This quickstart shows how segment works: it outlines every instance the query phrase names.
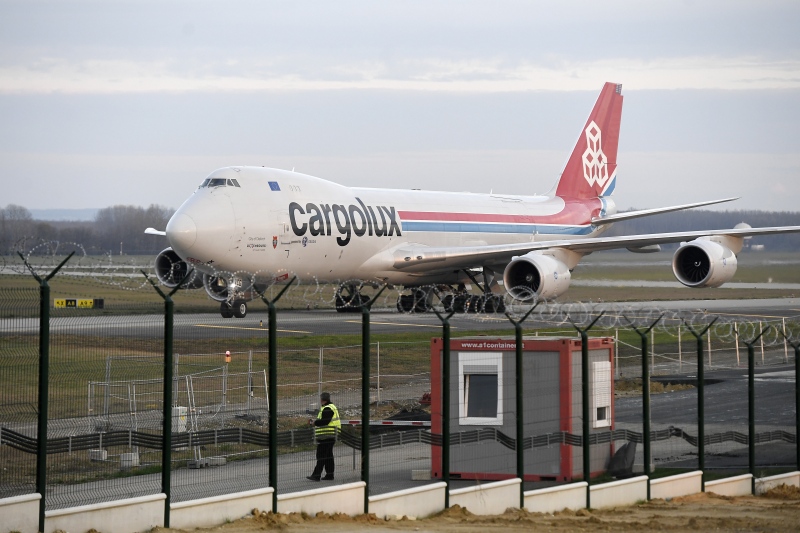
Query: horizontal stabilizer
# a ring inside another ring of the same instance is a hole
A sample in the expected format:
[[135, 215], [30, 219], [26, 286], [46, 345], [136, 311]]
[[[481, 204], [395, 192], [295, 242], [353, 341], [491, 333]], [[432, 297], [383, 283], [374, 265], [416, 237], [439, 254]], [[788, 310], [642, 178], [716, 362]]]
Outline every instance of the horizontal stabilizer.
[[626, 220], [688, 209], [738, 200], [738, 197], [730, 198], [674, 206], [627, 212], [619, 213], [602, 217], [596, 217], [592, 219], [592, 225], [600, 225], [618, 222]]

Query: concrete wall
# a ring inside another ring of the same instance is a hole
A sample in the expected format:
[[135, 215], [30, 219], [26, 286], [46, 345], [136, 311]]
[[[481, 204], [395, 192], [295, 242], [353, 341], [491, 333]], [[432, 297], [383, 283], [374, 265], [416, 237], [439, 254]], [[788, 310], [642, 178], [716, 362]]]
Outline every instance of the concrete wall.
[[399, 516], [406, 516], [420, 518], [429, 516], [443, 510], [445, 502], [446, 483], [440, 482], [420, 487], [403, 490], [386, 494], [375, 496], [369, 498], [369, 511], [380, 518]]
[[457, 504], [477, 515], [488, 515], [503, 514], [507, 508], [519, 508], [520, 498], [520, 478], [507, 480], [460, 489], [450, 491], [449, 503], [452, 507]]
[[278, 495], [278, 512], [287, 514], [293, 512], [299, 513], [303, 512], [313, 515], [320, 511], [331, 514], [336, 513], [344, 513], [351, 516], [362, 514], [364, 510], [364, 496], [366, 483], [361, 482], [339, 485], [335, 485], [330, 487], [286, 494]]
[[752, 494], [752, 474], [745, 474], [708, 482], [704, 483], [706, 492], [710, 492], [721, 495], [728, 496], [740, 496]]
[[647, 498], [647, 476], [639, 476], [633, 478], [606, 483], [590, 487], [590, 500], [592, 508], [616, 507], [621, 506], [630, 505]]
[[21, 533], [36, 533], [38, 530], [38, 516], [41, 497], [38, 493], [7, 498], [0, 500], [0, 531], [4, 532], [9, 531], [18, 531]]
[[800, 487], [800, 472], [794, 472], [756, 479], [755, 490], [757, 495], [763, 494], [771, 489], [783, 484], [797, 486], [795, 487]]
[[149, 530], [157, 526], [163, 526], [166, 496], [162, 494], [154, 495], [57, 510], [45, 512], [45, 533], [51, 533], [57, 530], [81, 532], [93, 529], [100, 531], [108, 531], [112, 524], [115, 533], [133, 533]]
[[529, 491], [524, 493], [525, 508], [530, 512], [551, 513], [565, 509], [576, 510], [585, 508], [586, 504], [586, 487], [589, 485], [585, 482], [578, 482], [567, 485]]
[[252, 509], [271, 510], [273, 489], [267, 488], [171, 504], [170, 509], [170, 527], [187, 529], [216, 526], [230, 520], [235, 520], [251, 514]]
[[[108, 530], [109, 524], [113, 524], [115, 532], [132, 533], [163, 525], [165, 496], [159, 494], [149, 496], [46, 512], [45, 533], [64, 531]], [[186, 529], [214, 526], [250, 514], [253, 508], [271, 510], [272, 488], [256, 490], [222, 496], [172, 504], [170, 520], [172, 527]], [[353, 483], [282, 495], [278, 496], [278, 509], [280, 513], [304, 512], [308, 514], [341, 512], [353, 516], [363, 513], [365, 483]], [[381, 517], [394, 516], [424, 517], [444, 509], [445, 484], [440, 482], [369, 498], [370, 511]], [[519, 505], [520, 480], [518, 478], [450, 491], [450, 504], [465, 507], [472, 513], [482, 515], [500, 514]], [[528, 511], [550, 513], [566, 508], [576, 510], [585, 507], [586, 482], [530, 491], [524, 493], [524, 504]], [[0, 533], [11, 531], [34, 533], [38, 530], [39, 494], [0, 499]], [[645, 499], [647, 477], [640, 477], [591, 486], [591, 507], [597, 508], [629, 505]], [[671, 498], [700, 492], [700, 471], [651, 481], [651, 498]], [[717, 494], [733, 496], [750, 494], [752, 475], [747, 474], [706, 483], [706, 490]], [[755, 480], [759, 494], [782, 484], [800, 486], [800, 471]]]
[[651, 499], [667, 499], [694, 494], [698, 493], [702, 491], [702, 471], [695, 471], [667, 477], [651, 480], [650, 484], [651, 490]]

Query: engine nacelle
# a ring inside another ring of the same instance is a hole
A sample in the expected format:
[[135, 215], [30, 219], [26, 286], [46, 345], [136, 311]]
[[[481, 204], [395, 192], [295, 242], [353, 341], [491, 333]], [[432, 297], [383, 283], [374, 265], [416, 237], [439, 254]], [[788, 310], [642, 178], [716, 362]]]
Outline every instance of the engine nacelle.
[[674, 254], [672, 262], [673, 271], [677, 280], [686, 286], [694, 288], [710, 287], [715, 288], [731, 280], [737, 269], [738, 262], [735, 254], [728, 248], [716, 242], [703, 239], [699, 239], [683, 244]]
[[503, 275], [504, 285], [508, 293], [517, 300], [529, 301], [534, 299], [534, 294], [539, 298], [554, 298], [565, 292], [568, 288], [571, 280], [571, 274], [566, 264], [550, 256], [535, 252], [531, 252], [525, 255], [514, 258], [506, 267]]
[[214, 300], [222, 302], [228, 300], [230, 292], [229, 287], [228, 280], [218, 275], [204, 274], [202, 278], [202, 283], [209, 297]]
[[[191, 267], [170, 248], [165, 249], [156, 256], [154, 266], [155, 273], [160, 282], [167, 287], [172, 288], [176, 287], [187, 274]], [[183, 288], [190, 289], [197, 289], [203, 287], [203, 280], [201, 275], [197, 270], [193, 270], [189, 277], [184, 283]]]

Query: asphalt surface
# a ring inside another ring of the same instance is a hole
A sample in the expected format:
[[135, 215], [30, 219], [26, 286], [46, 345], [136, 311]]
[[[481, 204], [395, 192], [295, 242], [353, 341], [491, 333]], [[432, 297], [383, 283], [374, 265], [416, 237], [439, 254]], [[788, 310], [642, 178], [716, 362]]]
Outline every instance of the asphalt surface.
[[[663, 311], [671, 316], [679, 314], [690, 321], [698, 317], [705, 319], [716, 316], [730, 320], [776, 320], [800, 317], [800, 298], [782, 299], [730, 300], [700, 300], [623, 303], [606, 302], [541, 306], [532, 313], [525, 323], [525, 328], [552, 327], [559, 324], [572, 328], [566, 320], [567, 315], [579, 324], [604, 310], [608, 317], [646, 314], [655, 318]], [[75, 310], [76, 316], [56, 316], [51, 318], [50, 334], [63, 333], [134, 338], [149, 338], [163, 334], [163, 315], [127, 315], [79, 316], [80, 310]], [[175, 335], [182, 338], [201, 339], [267, 336], [268, 314], [260, 309], [241, 319], [223, 318], [217, 313], [193, 314], [176, 314], [174, 318]], [[301, 335], [338, 334], [360, 335], [362, 326], [361, 313], [338, 313], [334, 311], [302, 310], [298, 311], [279, 311], [277, 317], [278, 336], [282, 337]], [[376, 334], [428, 331], [437, 336], [442, 332], [441, 322], [434, 313], [402, 314], [390, 309], [374, 309], [370, 318], [370, 332]], [[454, 336], [461, 331], [481, 331], [507, 329], [513, 335], [513, 327], [504, 314], [455, 314], [449, 320]], [[13, 331], [19, 333], [38, 332], [38, 319], [0, 319], [0, 331]]]

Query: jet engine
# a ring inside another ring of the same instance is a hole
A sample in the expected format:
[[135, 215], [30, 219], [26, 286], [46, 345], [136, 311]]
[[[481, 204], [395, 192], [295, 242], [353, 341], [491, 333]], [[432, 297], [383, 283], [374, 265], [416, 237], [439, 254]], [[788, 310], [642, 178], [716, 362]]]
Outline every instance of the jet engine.
[[571, 280], [571, 274], [567, 265], [551, 256], [535, 252], [531, 252], [522, 256], [516, 257], [506, 266], [503, 276], [505, 288], [512, 297], [524, 301], [534, 300], [534, 294], [539, 298], [554, 298], [565, 292], [568, 288]]
[[208, 274], [204, 274], [202, 278], [202, 284], [211, 299], [221, 302], [228, 301], [230, 293], [228, 280], [218, 275]]
[[[165, 249], [156, 256], [154, 267], [157, 278], [161, 283], [167, 287], [172, 288], [176, 287], [187, 274], [191, 267], [170, 248]], [[203, 279], [200, 272], [193, 270], [183, 287], [187, 289], [195, 289], [203, 287]]]
[[675, 252], [672, 262], [673, 271], [677, 280], [686, 286], [694, 288], [708, 287], [717, 288], [734, 277], [738, 264], [736, 255], [729, 248], [711, 240], [698, 239], [684, 244]]

